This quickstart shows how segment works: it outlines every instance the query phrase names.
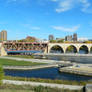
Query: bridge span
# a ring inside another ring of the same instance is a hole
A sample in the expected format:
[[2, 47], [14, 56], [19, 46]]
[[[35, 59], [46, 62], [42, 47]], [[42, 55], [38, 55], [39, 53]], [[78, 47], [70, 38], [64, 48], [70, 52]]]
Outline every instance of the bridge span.
[[2, 43], [4, 48], [8, 51], [17, 51], [26, 50], [24, 51], [29, 50], [39, 50], [37, 51], [41, 50], [44, 51], [47, 47], [48, 44], [46, 43], [42, 43], [32, 42], [34, 43], [30, 42], [5, 42], [3, 43]]
[[91, 52], [92, 52], [92, 43], [40, 43], [34, 42], [36, 43], [26, 42], [2, 42], [4, 43], [0, 43], [0, 53], [4, 53], [6, 55], [5, 51], [14, 51], [29, 50], [36, 50], [40, 51], [41, 50], [45, 53], [54, 53], [53, 50], [57, 50], [61, 53], [65, 53], [64, 54], [69, 52], [70, 51], [74, 53], [78, 53], [81, 51], [79, 50], [84, 50], [85, 52], [85, 54], [87, 54]]
[[58, 48], [56, 49], [61, 50], [61, 53], [67, 53], [69, 50], [74, 52], [75, 53], [79, 53], [81, 51], [79, 50], [84, 50], [86, 54], [90, 53], [92, 50], [92, 43], [50, 43], [48, 44], [47, 53], [51, 53], [52, 50], [57, 50], [54, 48]]

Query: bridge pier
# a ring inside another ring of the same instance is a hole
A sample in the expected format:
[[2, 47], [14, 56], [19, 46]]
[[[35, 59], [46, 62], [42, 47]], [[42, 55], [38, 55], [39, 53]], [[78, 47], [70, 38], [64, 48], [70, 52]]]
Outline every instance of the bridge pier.
[[0, 45], [0, 56], [6, 56], [7, 54], [7, 52], [6, 52], [4, 47], [3, 46], [1, 42]]
[[7, 53], [4, 48], [5, 47], [1, 47], [1, 56], [7, 56]]
[[88, 48], [88, 53], [90, 53], [90, 48]]

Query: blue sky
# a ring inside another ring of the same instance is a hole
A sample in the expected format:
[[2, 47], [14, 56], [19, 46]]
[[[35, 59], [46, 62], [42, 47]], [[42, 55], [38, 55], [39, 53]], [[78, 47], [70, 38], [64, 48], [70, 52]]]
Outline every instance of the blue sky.
[[56, 37], [63, 37], [66, 35], [70, 35], [74, 33], [77, 33], [79, 38], [87, 38], [91, 39], [92, 37], [92, 0], [0, 0], [0, 30], [4, 30], [3, 29], [7, 30], [8, 34], [8, 39], [10, 40], [17, 39], [21, 39], [26, 37], [27, 36], [34, 36], [38, 38], [40, 38], [47, 39], [49, 34], [53, 34]]

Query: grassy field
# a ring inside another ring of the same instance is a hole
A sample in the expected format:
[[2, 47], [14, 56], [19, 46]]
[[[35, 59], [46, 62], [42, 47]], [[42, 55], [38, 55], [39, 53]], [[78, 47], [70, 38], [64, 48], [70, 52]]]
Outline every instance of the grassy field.
[[0, 57], [0, 65], [9, 66], [32, 66], [39, 65], [43, 65], [44, 63], [31, 62], [25, 61], [19, 61], [7, 59], [1, 59]]
[[13, 57], [22, 58], [33, 59], [35, 57], [33, 55], [27, 56], [29, 55], [8, 55], [8, 57]]

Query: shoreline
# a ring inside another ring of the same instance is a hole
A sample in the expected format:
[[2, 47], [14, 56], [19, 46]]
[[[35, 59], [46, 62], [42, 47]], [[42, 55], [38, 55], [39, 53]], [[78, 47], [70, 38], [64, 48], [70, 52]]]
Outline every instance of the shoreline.
[[3, 69], [6, 70], [29, 70], [38, 69], [47, 68], [54, 67], [58, 67], [58, 64], [52, 64], [48, 65], [44, 65], [32, 66], [3, 66]]

